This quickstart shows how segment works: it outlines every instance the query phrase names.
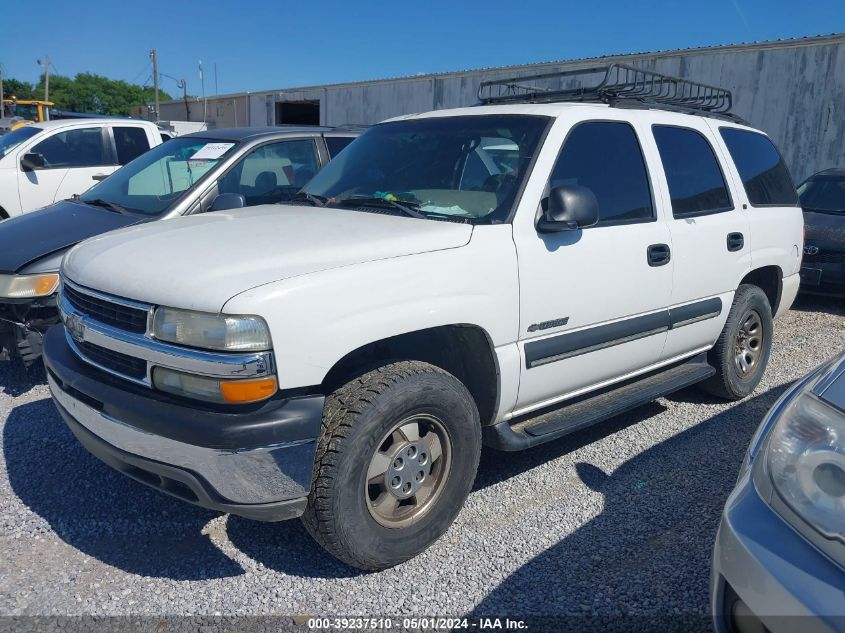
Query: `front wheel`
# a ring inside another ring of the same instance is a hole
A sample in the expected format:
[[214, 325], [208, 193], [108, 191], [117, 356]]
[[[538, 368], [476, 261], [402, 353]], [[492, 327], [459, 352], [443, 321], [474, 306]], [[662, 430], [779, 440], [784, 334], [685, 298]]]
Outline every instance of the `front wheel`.
[[713, 395], [730, 400], [739, 400], [750, 394], [757, 386], [761, 380], [769, 359], [773, 333], [773, 321], [771, 308], [765, 293], [757, 286], [743, 284], [737, 290], [727, 321], [719, 338], [708, 354], [708, 360], [716, 370], [716, 375], [702, 383], [702, 388]]
[[327, 398], [322, 429], [317, 450], [313, 484], [303, 522], [310, 534], [330, 553], [347, 564], [366, 570], [389, 568], [422, 552], [448, 529], [465, 501], [474, 480], [481, 449], [480, 418], [475, 404], [465, 386], [448, 372], [424, 362], [404, 361], [383, 366], [345, 384]]

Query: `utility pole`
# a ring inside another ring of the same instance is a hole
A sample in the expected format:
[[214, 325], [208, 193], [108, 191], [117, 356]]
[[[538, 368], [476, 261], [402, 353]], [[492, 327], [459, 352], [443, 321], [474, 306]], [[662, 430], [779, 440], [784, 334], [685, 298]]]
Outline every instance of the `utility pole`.
[[207, 118], [207, 100], [205, 92], [204, 75], [203, 69], [202, 60], [199, 60], [199, 72], [201, 83], [202, 94], [203, 102], [203, 122], [205, 122]]
[[0, 65], [0, 118], [6, 115], [5, 114], [4, 96], [3, 77], [2, 65]]
[[160, 119], [159, 100], [159, 77], [158, 70], [157, 53], [156, 49], [152, 49], [149, 54], [150, 58], [152, 59], [154, 88], [155, 96], [155, 120], [157, 123]]
[[37, 63], [43, 68], [45, 76], [44, 100], [49, 102], [49, 71], [51, 63], [49, 56], [45, 56], [44, 61], [40, 60], [37, 60]]

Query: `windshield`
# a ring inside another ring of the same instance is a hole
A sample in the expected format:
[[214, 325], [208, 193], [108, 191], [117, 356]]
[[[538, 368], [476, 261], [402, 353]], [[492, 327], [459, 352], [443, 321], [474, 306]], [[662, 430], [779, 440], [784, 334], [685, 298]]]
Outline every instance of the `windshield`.
[[0, 136], [0, 158], [4, 157], [10, 153], [15, 148], [28, 139], [40, 133], [42, 129], [37, 127], [25, 126]]
[[549, 121], [547, 117], [512, 115], [475, 115], [460, 117], [439, 117], [392, 122], [373, 127], [352, 143], [307, 184], [302, 191], [325, 200], [329, 206], [392, 207], [403, 204], [426, 217], [461, 218], [472, 223], [489, 223], [506, 221]]
[[10, 108], [12, 117], [13, 116], [21, 117], [34, 122], [38, 122], [38, 108], [37, 104], [26, 104], [14, 103]]
[[169, 140], [136, 158], [81, 196], [81, 201], [105, 200], [129, 211], [151, 216], [161, 214], [178, 200], [195, 185], [223, 159], [234, 151], [238, 143], [191, 137], [184, 137]]
[[798, 188], [798, 192], [802, 208], [809, 210], [820, 211], [831, 213], [845, 214], [845, 178], [827, 177], [814, 177], [805, 182]]

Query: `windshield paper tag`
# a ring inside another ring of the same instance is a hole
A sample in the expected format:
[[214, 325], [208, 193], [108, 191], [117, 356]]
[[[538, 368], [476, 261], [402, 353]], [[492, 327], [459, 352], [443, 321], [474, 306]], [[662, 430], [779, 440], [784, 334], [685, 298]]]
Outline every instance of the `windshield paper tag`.
[[190, 160], [212, 159], [216, 159], [220, 157], [234, 145], [234, 143], [209, 143], [202, 147], [194, 154], [190, 158]]

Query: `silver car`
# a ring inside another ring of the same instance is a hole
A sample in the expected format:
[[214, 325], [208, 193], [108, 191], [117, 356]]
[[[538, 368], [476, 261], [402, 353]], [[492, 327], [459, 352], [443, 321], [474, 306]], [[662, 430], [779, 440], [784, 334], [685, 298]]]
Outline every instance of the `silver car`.
[[769, 412], [750, 443], [736, 486], [726, 503], [715, 545], [711, 583], [711, 604], [716, 632], [845, 631], [845, 353], [820, 367], [788, 390]]

